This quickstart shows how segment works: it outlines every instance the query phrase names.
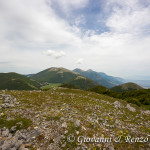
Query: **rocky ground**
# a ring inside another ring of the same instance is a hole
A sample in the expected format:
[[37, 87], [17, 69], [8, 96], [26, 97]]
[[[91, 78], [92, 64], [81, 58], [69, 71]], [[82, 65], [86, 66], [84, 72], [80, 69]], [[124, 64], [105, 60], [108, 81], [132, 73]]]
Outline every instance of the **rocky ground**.
[[107, 96], [101, 95], [95, 93], [61, 88], [58, 88], [47, 91], [0, 91], [0, 150], [54, 150], [107, 150], [150, 150], [150, 111], [143, 108], [125, 102], [121, 100], [115, 99]]

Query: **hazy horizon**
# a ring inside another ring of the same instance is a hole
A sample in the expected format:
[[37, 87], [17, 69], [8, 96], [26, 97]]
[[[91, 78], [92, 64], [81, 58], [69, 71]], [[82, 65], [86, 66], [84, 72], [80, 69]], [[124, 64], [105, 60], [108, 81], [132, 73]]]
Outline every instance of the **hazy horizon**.
[[1, 0], [0, 3], [0, 53], [1, 51], [0, 60], [0, 72], [15, 72], [23, 74], [37, 73], [38, 72], [51, 67], [63, 67], [71, 70], [78, 68], [85, 70], [91, 69], [98, 72], [103, 72], [109, 75], [125, 78], [130, 77], [138, 77], [136, 76], [150, 78], [150, 19], [149, 15], [150, 13], [150, 1], [146, 0], [128, 0], [124, 1], [116, 0], [77, 0], [73, 1], [67, 0], [10, 0], [12, 1]]
[[[130, 81], [143, 80], [147, 81], [145, 80], [150, 81], [150, 76], [137, 76], [139, 75], [131, 76], [124, 76], [126, 77], [118, 76], [114, 75], [106, 73], [107, 72], [98, 71], [91, 69], [86, 69], [86, 70], [79, 68], [76, 68], [72, 69], [69, 70], [73, 71], [75, 69], [80, 69], [84, 71], [92, 70], [92, 71], [105, 73], [106, 74], [110, 76], [119, 77], [126, 80], [128, 81], [126, 82]], [[32, 72], [26, 73], [14, 72], [17, 73], [24, 75], [35, 74], [47, 69], [49, 68], [45, 68], [45, 69], [37, 71], [38, 72]], [[9, 71], [7, 72], [0, 72], [1, 73], [10, 73], [15, 71]], [[59, 68], [63, 68], [65, 67], [61, 67]], [[53, 67], [48, 67], [50, 68], [54, 67], [52, 66]], [[67, 69], [69, 68], [64, 68]]]

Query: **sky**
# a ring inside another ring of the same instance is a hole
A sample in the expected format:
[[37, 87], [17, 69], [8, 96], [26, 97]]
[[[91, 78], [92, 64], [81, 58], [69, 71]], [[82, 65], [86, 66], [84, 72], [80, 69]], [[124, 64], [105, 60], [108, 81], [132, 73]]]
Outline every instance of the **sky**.
[[84, 70], [91, 69], [100, 72], [104, 72], [110, 75], [122, 77], [137, 76], [150, 76], [150, 0], [70, 0], [13, 0], [9, 1], [5, 0], [0, 0], [0, 72], [15, 72], [25, 74], [35, 73], [51, 67], [62, 67], [70, 69], [80, 68]]

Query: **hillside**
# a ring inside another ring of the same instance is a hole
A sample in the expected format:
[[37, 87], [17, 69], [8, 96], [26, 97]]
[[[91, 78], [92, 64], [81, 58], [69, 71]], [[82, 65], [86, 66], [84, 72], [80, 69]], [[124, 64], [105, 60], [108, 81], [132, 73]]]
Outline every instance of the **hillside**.
[[130, 82], [116, 86], [110, 89], [113, 91], [116, 92], [123, 92], [128, 91], [137, 90], [144, 89], [142, 87], [135, 83]]
[[87, 77], [84, 77], [77, 73], [70, 70], [63, 68], [58, 68], [54, 67], [47, 69], [36, 74], [31, 77], [36, 80], [41, 82], [58, 83], [67, 84], [71, 84], [77, 87], [78, 88], [82, 89], [86, 89], [94, 87], [94, 86], [98, 84], [97, 83], [91, 80], [86, 78]]
[[108, 80], [112, 82], [112, 83], [117, 85], [121, 83], [125, 83], [127, 81], [125, 79], [118, 77], [111, 76], [106, 74], [107, 73], [99, 72], [98, 72], [101, 76]]
[[128, 80], [128, 82], [133, 82], [147, 89], [150, 88], [150, 80]]
[[69, 84], [73, 85], [78, 88], [81, 89], [86, 90], [95, 86], [98, 85], [97, 83], [85, 77], [81, 76], [77, 76], [74, 80], [70, 81]]
[[[1, 138], [0, 148], [7, 149], [46, 150], [66, 150], [89, 149], [98, 150], [102, 149], [117, 150], [148, 150], [150, 147], [149, 142], [144, 142], [150, 133], [150, 111], [135, 105], [129, 104], [124, 101], [99, 94], [86, 91], [57, 88], [47, 91], [0, 91], [0, 140]], [[130, 139], [130, 135], [132, 138], [138, 138], [143, 137], [144, 139], [138, 142]], [[127, 140], [128, 137], [130, 140]], [[120, 140], [120, 142], [116, 142]]]
[[95, 92], [101, 94], [107, 94], [109, 90], [105, 87], [100, 85], [94, 87], [90, 89], [87, 90], [90, 91]]
[[87, 90], [90, 91], [101, 94], [108, 95], [108, 96], [116, 98], [121, 99], [128, 102], [129, 103], [135, 104], [139, 106], [143, 106], [150, 110], [150, 89], [143, 89], [135, 90], [120, 92], [115, 92], [110, 89], [108, 89], [102, 86], [98, 85], [99, 86], [96, 86], [90, 89]]
[[39, 89], [41, 85], [40, 84], [40, 83], [23, 75], [22, 75], [15, 73], [0, 73], [0, 89], [2, 90], [6, 89], [11, 90], [30, 90]]
[[123, 81], [124, 81], [123, 79], [115, 77], [109, 76], [104, 73], [102, 73], [96, 72], [90, 69], [86, 71], [82, 70], [77, 68], [78, 69], [74, 69], [73, 71], [78, 73], [98, 83], [101, 85], [106, 86], [104, 87], [110, 88], [117, 85], [124, 83]]

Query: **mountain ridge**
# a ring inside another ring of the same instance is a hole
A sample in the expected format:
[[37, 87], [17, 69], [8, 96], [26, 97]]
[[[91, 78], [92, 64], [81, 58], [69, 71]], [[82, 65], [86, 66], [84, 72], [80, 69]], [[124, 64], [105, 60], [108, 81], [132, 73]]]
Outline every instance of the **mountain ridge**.
[[79, 68], [74, 69], [73, 71], [77, 72], [82, 75], [100, 84], [101, 85], [102, 85], [108, 88], [111, 88], [117, 85], [121, 84], [125, 82], [124, 79], [118, 77], [108, 76], [107, 74], [100, 72], [93, 71], [92, 69], [89, 69], [85, 71]]
[[0, 88], [1, 90], [5, 89], [12, 90], [32, 90], [39, 89], [40, 85], [40, 83], [30, 78], [20, 74], [12, 72], [8, 72], [10, 73], [0, 73]]
[[96, 83], [96, 82], [89, 79], [83, 76], [78, 73], [62, 67], [56, 68], [58, 67], [53, 67], [46, 69], [32, 76], [32, 78], [40, 82], [58, 83], [67, 84], [71, 84], [77, 87], [78, 88], [83, 89], [87, 89], [95, 86], [99, 83]]
[[116, 86], [110, 89], [113, 91], [116, 92], [121, 92], [128, 91], [137, 90], [144, 89], [144, 88], [135, 83], [131, 82], [130, 82]]

